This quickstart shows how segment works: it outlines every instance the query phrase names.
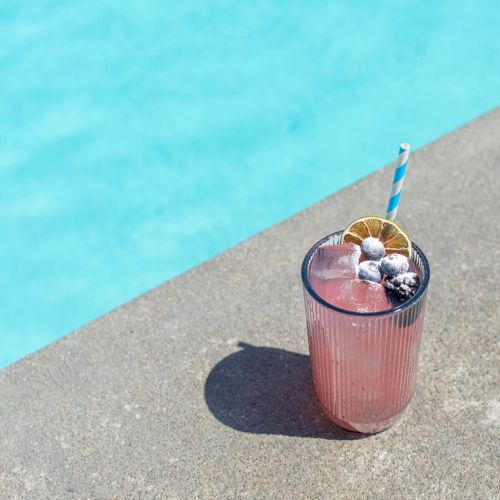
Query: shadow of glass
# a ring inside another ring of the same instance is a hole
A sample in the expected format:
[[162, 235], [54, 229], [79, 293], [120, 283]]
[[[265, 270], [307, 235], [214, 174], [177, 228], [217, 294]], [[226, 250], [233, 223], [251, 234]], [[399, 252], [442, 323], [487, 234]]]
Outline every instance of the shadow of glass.
[[205, 399], [210, 410], [217, 419], [226, 425], [237, 430], [250, 433], [269, 434], [343, 440], [353, 440], [363, 438], [367, 436], [345, 430], [331, 423], [322, 412], [315, 397], [311, 381], [309, 356], [280, 349], [267, 347], [257, 347], [240, 342], [241, 350], [226, 357], [213, 368], [208, 377], [205, 386]]

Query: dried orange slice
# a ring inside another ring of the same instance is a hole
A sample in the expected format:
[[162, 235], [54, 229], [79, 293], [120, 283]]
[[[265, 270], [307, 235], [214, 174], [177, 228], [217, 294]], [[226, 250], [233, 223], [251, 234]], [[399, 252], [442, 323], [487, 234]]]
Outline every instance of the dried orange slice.
[[387, 254], [394, 253], [398, 253], [406, 256], [410, 259], [412, 251], [411, 240], [405, 231], [396, 223], [385, 218], [376, 216], [366, 216], [353, 221], [344, 231], [342, 235], [342, 243], [354, 243], [360, 245], [363, 239], [370, 237], [378, 238], [384, 245]]

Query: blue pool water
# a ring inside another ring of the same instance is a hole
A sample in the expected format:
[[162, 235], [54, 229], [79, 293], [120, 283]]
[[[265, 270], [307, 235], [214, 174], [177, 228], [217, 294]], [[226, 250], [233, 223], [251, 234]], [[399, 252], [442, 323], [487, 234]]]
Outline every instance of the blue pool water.
[[256, 0], [252, 2], [91, 0], [84, 2], [8, 0], [0, 4], [0, 256], [0, 367], [41, 347], [99, 315], [369, 173], [393, 159], [402, 139], [418, 147], [499, 104], [500, 12], [499, 1], [375, 1]]

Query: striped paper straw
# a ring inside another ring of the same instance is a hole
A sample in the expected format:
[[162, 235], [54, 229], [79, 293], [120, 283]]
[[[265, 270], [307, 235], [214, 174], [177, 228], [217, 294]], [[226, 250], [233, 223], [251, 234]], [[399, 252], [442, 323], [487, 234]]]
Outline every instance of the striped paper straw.
[[400, 147], [393, 179], [390, 197], [387, 209], [386, 218], [392, 221], [396, 220], [397, 211], [402, 187], [406, 170], [409, 153], [411, 146], [406, 143], [402, 143]]

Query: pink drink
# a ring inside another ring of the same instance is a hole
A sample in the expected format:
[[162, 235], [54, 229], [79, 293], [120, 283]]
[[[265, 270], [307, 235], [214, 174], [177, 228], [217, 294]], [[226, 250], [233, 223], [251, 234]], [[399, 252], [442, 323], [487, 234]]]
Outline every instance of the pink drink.
[[[350, 430], [367, 433], [379, 432], [391, 426], [400, 416], [412, 398], [415, 385], [424, 314], [426, 292], [429, 279], [429, 266], [424, 254], [414, 245], [410, 268], [420, 276], [421, 283], [417, 293], [406, 302], [396, 307], [390, 302], [381, 284], [359, 280], [352, 265], [357, 257], [353, 254], [350, 261], [336, 265], [335, 254], [325, 249], [323, 258], [321, 247], [338, 245], [340, 251], [348, 255], [352, 252], [344, 245], [339, 245], [340, 232], [317, 243], [305, 257], [302, 268], [306, 311], [306, 317], [314, 387], [317, 396], [325, 413], [334, 423]], [[325, 267], [331, 266], [329, 273], [323, 272]]]

